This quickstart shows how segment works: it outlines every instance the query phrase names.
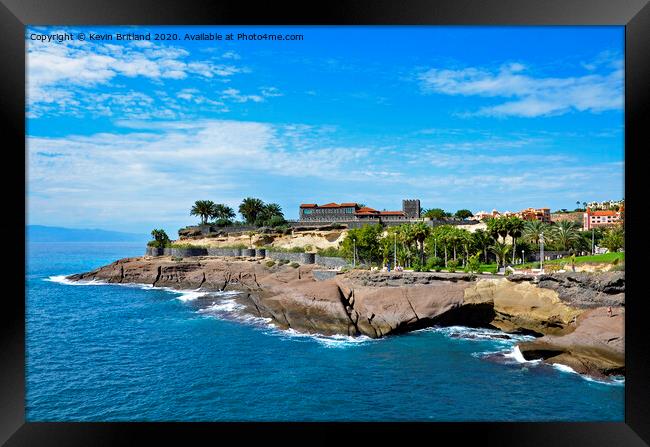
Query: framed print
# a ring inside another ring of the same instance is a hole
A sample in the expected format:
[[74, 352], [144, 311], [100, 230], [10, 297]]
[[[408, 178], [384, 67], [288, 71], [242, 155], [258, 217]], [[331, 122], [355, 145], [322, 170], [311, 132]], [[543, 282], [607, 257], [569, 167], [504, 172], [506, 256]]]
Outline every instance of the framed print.
[[500, 439], [506, 445], [648, 445], [648, 362], [643, 330], [641, 200], [641, 140], [647, 126], [649, 8], [645, 2], [564, 2], [560, 4], [477, 2], [462, 6], [448, 2], [359, 2], [322, 6], [317, 14], [285, 5], [247, 6], [232, 2], [146, 3], [59, 2], [47, 5], [2, 1], [2, 44], [7, 63], [2, 75], [6, 152], [15, 158], [5, 179], [10, 197], [8, 272], [18, 291], [7, 295], [3, 324], [3, 439], [7, 445], [129, 443], [155, 435], [182, 440], [191, 435], [361, 432], [394, 433], [407, 429], [427, 435]]

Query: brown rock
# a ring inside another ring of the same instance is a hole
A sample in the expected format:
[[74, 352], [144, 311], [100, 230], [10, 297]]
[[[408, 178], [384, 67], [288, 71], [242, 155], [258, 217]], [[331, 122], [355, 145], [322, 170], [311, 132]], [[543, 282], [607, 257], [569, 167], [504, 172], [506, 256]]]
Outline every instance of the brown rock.
[[597, 376], [616, 374], [624, 374], [625, 365], [624, 358], [624, 318], [625, 311], [623, 307], [612, 308], [612, 316], [609, 316], [606, 307], [589, 310], [578, 317], [574, 332], [561, 336], [545, 336], [537, 340], [520, 344], [519, 349], [527, 360], [542, 358], [548, 363], [558, 363], [568, 366], [581, 373]]

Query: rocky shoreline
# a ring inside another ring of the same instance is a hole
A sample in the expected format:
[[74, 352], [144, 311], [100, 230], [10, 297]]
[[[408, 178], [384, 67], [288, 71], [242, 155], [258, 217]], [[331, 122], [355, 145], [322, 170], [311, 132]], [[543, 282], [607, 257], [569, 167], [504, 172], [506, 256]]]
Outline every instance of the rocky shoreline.
[[[98, 280], [113, 283], [138, 283], [183, 290], [219, 291], [234, 290], [241, 292], [235, 298], [249, 314], [270, 319], [279, 328], [326, 335], [364, 335], [375, 338], [433, 326], [462, 326], [498, 329], [504, 332], [535, 335], [540, 338], [517, 345], [526, 360], [541, 359], [550, 364], [557, 363], [571, 367], [577, 372], [597, 377], [624, 375], [624, 272], [555, 274], [536, 277], [517, 275], [495, 278], [456, 273], [398, 273], [353, 271], [322, 280], [314, 278], [315, 265], [292, 266], [275, 264], [269, 267], [262, 261], [251, 258], [232, 258], [202, 257], [174, 260], [170, 257], [140, 257], [122, 259], [93, 271], [69, 276], [72, 281]], [[612, 317], [607, 314], [607, 306], [612, 306]]]

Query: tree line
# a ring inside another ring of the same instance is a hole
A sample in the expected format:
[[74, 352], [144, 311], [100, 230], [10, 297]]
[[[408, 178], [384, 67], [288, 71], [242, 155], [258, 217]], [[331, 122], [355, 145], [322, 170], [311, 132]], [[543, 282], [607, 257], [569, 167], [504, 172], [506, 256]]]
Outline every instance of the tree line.
[[479, 229], [474, 232], [452, 225], [429, 226], [423, 222], [411, 223], [385, 228], [378, 224], [350, 230], [340, 246], [341, 253], [349, 260], [361, 264], [382, 266], [397, 261], [398, 265], [416, 270], [432, 270], [438, 268], [472, 267], [476, 269], [478, 265], [496, 263], [497, 267], [520, 262], [530, 254], [539, 251], [540, 240], [544, 240], [545, 250], [566, 251], [572, 253], [591, 252], [593, 235], [595, 245], [605, 246], [612, 252], [624, 247], [624, 230], [622, 225], [591, 231], [584, 231], [574, 222], [566, 221], [550, 224], [539, 221], [525, 221], [516, 216], [487, 219], [485, 229]]
[[286, 220], [284, 217], [281, 206], [276, 203], [264, 203], [261, 199], [249, 197], [244, 199], [239, 206], [238, 210], [245, 222], [234, 222], [236, 215], [234, 209], [227, 205], [214, 202], [210, 200], [197, 200], [192, 207], [189, 214], [200, 218], [200, 225], [206, 225], [208, 224], [222, 227], [238, 223], [243, 224], [254, 225], [258, 227], [265, 226], [278, 227], [286, 224]]

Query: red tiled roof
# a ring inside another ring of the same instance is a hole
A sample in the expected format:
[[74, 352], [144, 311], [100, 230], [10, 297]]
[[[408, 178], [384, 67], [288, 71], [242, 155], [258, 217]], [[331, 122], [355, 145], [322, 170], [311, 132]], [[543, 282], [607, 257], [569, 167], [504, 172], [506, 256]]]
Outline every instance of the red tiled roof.
[[380, 215], [404, 215], [406, 214], [402, 211], [382, 211], [381, 210]]
[[369, 207], [363, 207], [359, 209], [358, 212], [376, 212], [378, 211], [374, 209]]
[[317, 207], [317, 204], [302, 204], [301, 203], [300, 208], [313, 208]]
[[356, 207], [357, 205], [357, 203], [352, 202], [350, 203], [341, 203], [341, 206], [344, 207]]
[[340, 207], [340, 205], [336, 203], [332, 202], [333, 203], [324, 204], [326, 205], [321, 205], [320, 208], [336, 208]]
[[610, 211], [612, 210], [606, 211], [600, 210], [602, 211], [594, 211], [588, 212], [589, 215], [600, 216], [616, 216], [618, 213], [615, 211]]

